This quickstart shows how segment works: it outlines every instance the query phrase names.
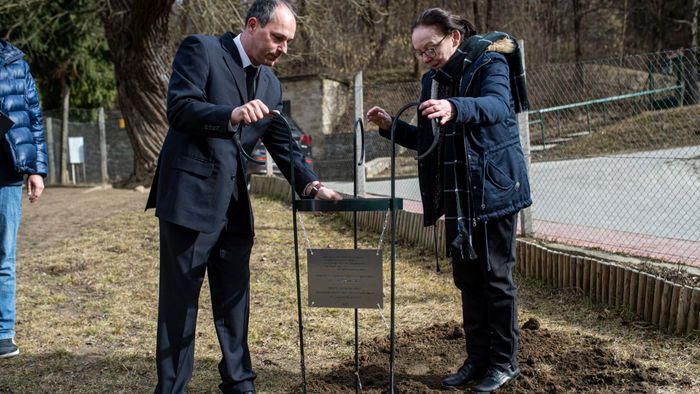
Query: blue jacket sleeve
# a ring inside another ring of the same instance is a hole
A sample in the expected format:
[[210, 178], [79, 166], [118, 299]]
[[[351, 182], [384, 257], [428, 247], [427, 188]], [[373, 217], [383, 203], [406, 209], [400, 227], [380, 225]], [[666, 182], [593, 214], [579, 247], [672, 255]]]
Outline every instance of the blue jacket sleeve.
[[181, 44], [175, 56], [173, 63], [173, 69], [168, 88], [167, 103], [167, 115], [170, 126], [180, 132], [198, 134], [204, 137], [211, 137], [230, 138], [232, 134], [229, 130], [230, 115], [234, 108], [229, 105], [220, 105], [208, 103], [205, 89], [209, 73], [209, 61], [206, 47], [199, 36], [188, 36]]
[[[291, 172], [289, 134], [285, 124], [279, 119], [275, 117], [261, 139], [266, 148], [285, 177], [289, 182], [291, 179]], [[293, 185], [298, 195], [302, 195], [305, 187], [309, 183], [317, 180], [317, 176], [309, 167], [305, 162], [305, 158], [297, 144], [291, 144], [292, 154], [292, 160], [294, 160], [295, 178], [295, 185]], [[282, 100], [281, 85], [279, 95], [280, 100], [276, 107], [278, 111], [282, 112]]]
[[481, 86], [480, 91], [475, 93], [477, 97], [455, 97], [447, 99], [454, 105], [457, 113], [454, 122], [457, 123], [488, 126], [500, 123], [506, 119], [510, 112], [509, 105], [511, 98], [509, 79], [509, 72], [507, 63], [505, 59], [502, 55], [498, 54], [493, 56], [489, 62], [483, 66]]
[[26, 99], [28, 106], [28, 111], [30, 123], [30, 128], [36, 149], [36, 163], [33, 174], [41, 175], [45, 177], [48, 172], [46, 147], [43, 120], [39, 97], [34, 80], [29, 70], [29, 66], [25, 62], [26, 72]]
[[[399, 119], [396, 126], [395, 133], [395, 142], [400, 145], [408, 149], [417, 150], [418, 142], [418, 127], [409, 124]], [[380, 135], [388, 139], [392, 139], [391, 138], [390, 130], [386, 130], [380, 129], [379, 131]]]

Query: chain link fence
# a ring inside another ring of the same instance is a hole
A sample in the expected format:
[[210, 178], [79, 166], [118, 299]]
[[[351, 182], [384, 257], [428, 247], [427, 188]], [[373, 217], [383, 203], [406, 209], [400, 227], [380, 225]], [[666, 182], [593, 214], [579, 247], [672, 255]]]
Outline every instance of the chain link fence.
[[44, 110], [43, 115], [46, 135], [49, 172], [47, 179], [48, 184], [68, 184], [85, 185], [102, 183], [102, 162], [106, 160], [107, 172], [107, 182], [117, 182], [127, 179], [133, 171], [134, 165], [134, 155], [120, 111], [116, 110], [104, 110], [104, 126], [106, 150], [106, 157], [102, 156], [100, 144], [100, 128], [99, 109], [90, 109], [72, 108], [69, 112], [69, 119], [67, 127], [68, 137], [65, 153], [67, 162], [66, 173], [62, 179], [61, 174], [62, 130], [62, 112], [58, 110]]
[[[531, 148], [531, 184], [534, 203], [531, 210], [533, 219], [532, 234], [541, 239], [665, 261], [700, 266], [700, 79], [698, 75], [700, 48], [688, 49], [576, 63], [542, 65], [527, 68], [530, 100], [529, 125]], [[418, 100], [421, 88], [417, 81], [398, 83], [364, 84], [364, 111], [376, 104], [393, 114], [406, 103]], [[407, 199], [420, 200], [414, 151], [398, 150], [396, 194]], [[367, 157], [367, 193], [389, 194], [389, 144], [371, 157]], [[415, 123], [415, 110], [409, 110], [405, 120]], [[372, 124], [366, 129], [377, 130]]]

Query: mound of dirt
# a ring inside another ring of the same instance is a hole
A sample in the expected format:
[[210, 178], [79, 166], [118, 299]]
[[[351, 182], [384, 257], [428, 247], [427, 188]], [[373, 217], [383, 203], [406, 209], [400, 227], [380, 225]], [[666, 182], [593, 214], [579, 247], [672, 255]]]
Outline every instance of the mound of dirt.
[[[675, 376], [664, 376], [657, 368], [646, 368], [636, 359], [621, 360], [608, 348], [604, 340], [577, 333], [570, 336], [550, 331], [538, 322], [528, 321], [521, 331], [519, 361], [522, 375], [498, 392], [507, 393], [607, 392], [656, 392], [658, 388], [673, 383], [682, 386], [691, 384]], [[441, 387], [441, 380], [460, 366], [464, 358], [464, 334], [458, 322], [452, 322], [435, 325], [421, 331], [397, 333], [395, 372], [396, 388], [399, 393], [437, 393], [451, 391]], [[389, 338], [381, 338], [361, 346], [360, 374], [363, 393], [382, 393], [388, 390]], [[324, 374], [315, 374], [307, 376], [307, 392], [312, 393], [351, 393], [355, 391], [354, 362], [350, 359], [346, 364], [340, 365]], [[295, 393], [301, 392], [301, 387], [294, 387], [288, 392]]]

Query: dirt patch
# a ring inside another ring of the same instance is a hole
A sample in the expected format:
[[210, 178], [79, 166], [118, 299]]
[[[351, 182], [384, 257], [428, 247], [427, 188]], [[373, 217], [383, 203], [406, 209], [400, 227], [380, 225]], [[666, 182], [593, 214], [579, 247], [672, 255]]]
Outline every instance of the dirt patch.
[[[619, 357], [604, 340], [577, 332], [569, 333], [554, 332], [542, 327], [537, 319], [530, 319], [522, 326], [519, 357], [521, 376], [499, 391], [506, 393], [607, 392], [624, 392], [653, 393], [660, 387], [671, 385], [690, 387], [692, 383], [690, 379], [662, 373], [655, 367], [645, 368], [641, 362], [633, 358], [624, 359]], [[459, 323], [453, 322], [433, 325], [425, 330], [397, 333], [396, 364], [396, 387], [398, 392], [409, 393], [435, 393], [452, 391], [441, 386], [441, 380], [461, 365], [464, 357], [464, 335]], [[361, 347], [361, 380], [364, 393], [382, 393], [387, 391], [388, 379], [389, 342], [387, 338], [381, 338]], [[328, 393], [355, 392], [354, 362], [348, 362], [321, 376], [309, 376], [307, 388], [310, 393]], [[300, 392], [300, 387], [296, 387], [288, 392]]]
[[37, 250], [46, 250], [58, 241], [79, 235], [83, 229], [88, 228], [106, 218], [125, 212], [136, 212], [144, 209], [148, 193], [136, 192], [132, 190], [67, 187], [57, 187], [49, 186], [45, 190], [39, 202], [34, 204], [29, 204], [25, 197], [23, 203], [22, 222], [20, 226], [18, 237], [18, 257], [20, 258]]

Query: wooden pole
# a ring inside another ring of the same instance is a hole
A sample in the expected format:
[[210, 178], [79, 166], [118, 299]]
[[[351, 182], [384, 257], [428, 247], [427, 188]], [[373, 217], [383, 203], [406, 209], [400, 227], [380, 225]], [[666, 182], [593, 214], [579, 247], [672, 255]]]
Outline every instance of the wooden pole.
[[45, 120], [45, 135], [47, 150], [48, 179], [48, 184], [56, 184], [56, 172], [57, 172], [55, 151], [54, 146], [53, 121], [53, 117], [46, 117]]
[[109, 182], [108, 169], [107, 145], [106, 138], [106, 132], [105, 121], [104, 108], [100, 107], [98, 111], [98, 122], [99, 140], [100, 150], [101, 178], [101, 182], [104, 186]]

